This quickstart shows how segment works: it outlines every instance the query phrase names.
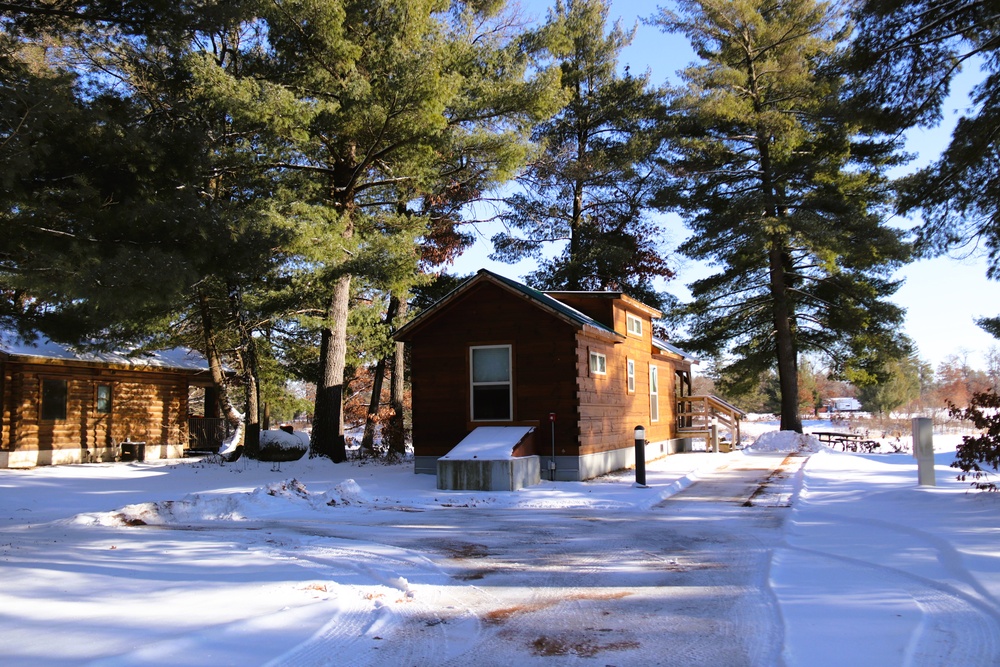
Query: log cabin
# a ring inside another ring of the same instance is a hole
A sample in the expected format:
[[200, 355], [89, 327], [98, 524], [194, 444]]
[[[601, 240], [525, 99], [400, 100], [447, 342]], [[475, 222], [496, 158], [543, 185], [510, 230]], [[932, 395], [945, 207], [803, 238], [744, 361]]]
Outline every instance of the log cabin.
[[441, 485], [442, 458], [479, 427], [531, 427], [529, 435], [515, 443], [514, 457], [538, 456], [542, 479], [580, 481], [635, 464], [634, 428], [642, 425], [646, 433], [645, 455], [651, 459], [690, 448], [692, 439], [705, 434], [705, 428], [694, 428], [691, 413], [678, 413], [678, 406], [691, 404], [691, 366], [697, 360], [654, 335], [652, 321], [663, 313], [619, 292], [541, 292], [484, 269], [399, 329], [395, 338], [410, 345], [412, 397], [412, 433], [416, 473], [438, 474], [439, 488], [458, 488]]
[[0, 332], [0, 468], [120, 460], [124, 457], [149, 460], [182, 457], [188, 444], [189, 393], [193, 387], [205, 387], [211, 393], [211, 381], [206, 361], [198, 353], [181, 348], [133, 356], [117, 353], [84, 352], [40, 338], [26, 343], [8, 332]]

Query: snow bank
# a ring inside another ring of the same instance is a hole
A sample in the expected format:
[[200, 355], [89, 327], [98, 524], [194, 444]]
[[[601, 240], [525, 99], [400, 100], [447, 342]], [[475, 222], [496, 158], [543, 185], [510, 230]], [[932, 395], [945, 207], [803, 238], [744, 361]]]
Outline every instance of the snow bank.
[[770, 431], [761, 434], [749, 449], [758, 452], [818, 452], [823, 448], [816, 437], [791, 431]]
[[75, 517], [75, 523], [86, 525], [120, 526], [201, 524], [222, 521], [248, 521], [273, 518], [279, 515], [301, 516], [302, 511], [323, 511], [330, 507], [372, 505], [379, 500], [368, 493], [353, 479], [347, 479], [325, 492], [311, 492], [304, 483], [294, 478], [261, 486], [247, 492], [220, 495], [192, 494], [180, 500], [140, 503], [125, 506], [112, 512], [82, 514]]

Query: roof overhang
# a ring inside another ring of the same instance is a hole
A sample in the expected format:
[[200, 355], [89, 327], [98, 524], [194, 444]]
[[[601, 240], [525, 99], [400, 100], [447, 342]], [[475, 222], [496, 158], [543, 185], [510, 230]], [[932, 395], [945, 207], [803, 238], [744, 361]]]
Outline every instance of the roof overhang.
[[599, 338], [616, 341], [625, 340], [625, 336], [616, 332], [590, 317], [553, 297], [515, 281], [481, 268], [477, 274], [457, 287], [398, 330], [393, 338], [398, 341], [410, 341], [414, 333], [431, 320], [444, 308], [460, 298], [476, 286], [485, 283], [494, 285], [516, 297], [526, 300], [555, 317], [588, 334]]
[[[67, 344], [57, 343], [38, 335], [31, 341], [7, 331], [0, 331], [0, 360], [13, 362], [94, 367], [135, 371], [168, 371], [195, 374], [207, 373], [209, 369], [207, 360], [197, 351], [181, 347], [151, 352], [135, 353], [78, 350]], [[223, 373], [234, 374], [232, 368], [224, 367]]]

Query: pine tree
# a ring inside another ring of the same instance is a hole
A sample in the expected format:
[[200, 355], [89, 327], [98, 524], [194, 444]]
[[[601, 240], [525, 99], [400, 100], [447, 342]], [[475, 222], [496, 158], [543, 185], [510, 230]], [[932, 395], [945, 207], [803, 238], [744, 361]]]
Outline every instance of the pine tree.
[[[340, 249], [324, 258], [328, 292], [321, 336], [320, 370], [312, 437], [313, 453], [339, 461], [345, 458], [342, 409], [347, 355], [347, 325], [354, 277], [374, 264], [360, 260], [371, 241], [386, 239], [379, 224], [389, 212], [400, 222], [412, 219], [408, 205], [451, 184], [475, 193], [509, 177], [524, 160], [526, 127], [550, 109], [552, 77], [543, 74], [535, 81], [525, 82], [527, 41], [495, 16], [503, 3], [451, 4], [421, 0], [371, 0], [355, 3], [320, 3], [296, 0], [267, 7], [270, 79], [314, 104], [316, 113], [304, 136], [294, 139], [295, 156], [282, 166], [309, 176], [313, 187], [302, 198], [338, 232]], [[415, 239], [388, 245], [415, 257]]]
[[[898, 132], [917, 125], [932, 126], [938, 124], [954, 78], [964, 69], [975, 67], [981, 72], [964, 112], [954, 128], [949, 145], [934, 163], [900, 180], [899, 214], [920, 214], [922, 222], [916, 231], [918, 251], [930, 257], [957, 246], [973, 247], [979, 244], [987, 251], [987, 278], [1000, 279], [1000, 142], [996, 130], [1000, 117], [1000, 3], [993, 1], [946, 0], [866, 0], [854, 7], [858, 30], [847, 66], [856, 76], [852, 92], [855, 109], [884, 124], [887, 131]], [[1000, 338], [1000, 317], [980, 320], [980, 327]]]
[[[137, 24], [133, 14], [95, 14], [94, 6], [76, 6], [56, 16], [73, 24], [69, 34], [47, 32], [41, 37], [55, 57], [32, 59], [32, 41], [13, 39], [23, 64], [34, 63], [37, 81], [70, 81], [56, 105], [28, 104], [23, 93], [34, 81], [4, 76], [4, 84], [23, 89], [14, 98], [24, 117], [7, 148], [34, 161], [6, 174], [20, 187], [10, 188], [10, 234], [1, 241], [31, 246], [32, 252], [13, 251], [5, 281], [15, 294], [31, 295], [25, 303], [37, 305], [37, 317], [21, 308], [20, 322], [72, 343], [97, 337], [106, 345], [184, 342], [203, 351], [210, 360], [219, 389], [223, 389], [222, 353], [229, 352], [244, 381], [247, 422], [256, 424], [259, 381], [254, 328], [277, 315], [260, 292], [273, 289], [294, 250], [293, 197], [268, 167], [282, 154], [281, 132], [303, 115], [294, 109], [294, 96], [261, 82], [247, 66], [261, 42], [260, 23], [240, 2], [225, 7], [190, 8]], [[241, 420], [235, 404], [226, 401], [226, 414], [235, 425]], [[57, 150], [47, 144], [55, 138], [61, 143]], [[171, 30], [175, 19], [187, 28]]]
[[[619, 21], [608, 29], [606, 0], [559, 0], [541, 31], [559, 68], [567, 102], [553, 118], [537, 126], [532, 137], [541, 150], [518, 181], [522, 190], [506, 199], [507, 210], [500, 216], [508, 230], [494, 236], [495, 258], [511, 262], [532, 256], [540, 268], [528, 277], [528, 282], [543, 289], [608, 289], [625, 291], [652, 305], [662, 306], [664, 297], [652, 285], [653, 278], [674, 276], [664, 256], [660, 232], [647, 213], [655, 179], [654, 158], [660, 146], [663, 111], [661, 92], [649, 85], [649, 75], [618, 74], [618, 59], [622, 50], [631, 42], [634, 31], [624, 31]], [[560, 254], [546, 259], [544, 250], [556, 243], [564, 244]]]
[[720, 271], [691, 285], [694, 300], [687, 308], [690, 349], [731, 354], [726, 374], [752, 384], [768, 369], [777, 368], [781, 399], [781, 429], [802, 431], [798, 410], [798, 355], [813, 351], [830, 355], [836, 368], [861, 376], [873, 370], [877, 351], [902, 347], [895, 333], [903, 312], [885, 300], [898, 288], [890, 274], [908, 255], [900, 233], [883, 224], [888, 194], [883, 170], [895, 160], [894, 143], [877, 141], [839, 102], [842, 82], [827, 66], [846, 36], [842, 23], [827, 5], [807, 0], [763, 1], [680, 0], [677, 12], [662, 11], [656, 20], [664, 29], [686, 34], [702, 62], [683, 71], [686, 87], [675, 92], [672, 105], [677, 134], [665, 167], [673, 183], [661, 193], [660, 205], [682, 213], [692, 233], [680, 250], [689, 257], [711, 262]]
[[915, 355], [888, 362], [885, 377], [877, 381], [858, 387], [858, 397], [866, 411], [887, 415], [894, 410], [917, 400], [921, 395], [920, 376], [920, 361]]

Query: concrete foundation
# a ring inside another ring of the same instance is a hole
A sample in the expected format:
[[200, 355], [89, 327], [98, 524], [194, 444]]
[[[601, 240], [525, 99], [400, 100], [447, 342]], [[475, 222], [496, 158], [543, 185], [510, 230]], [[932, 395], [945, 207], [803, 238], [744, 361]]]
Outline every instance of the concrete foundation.
[[539, 456], [526, 456], [502, 460], [436, 460], [437, 488], [443, 490], [512, 491], [540, 483], [540, 471]]
[[[634, 445], [620, 449], [577, 457], [569, 456], [556, 456], [555, 481], [581, 481], [633, 466], [635, 462]], [[651, 461], [667, 455], [692, 451], [692, 438], [680, 438], [646, 444], [646, 461]], [[428, 456], [416, 456], [415, 461], [415, 474], [437, 474], [439, 478], [439, 488], [447, 488], [441, 486], [441, 476], [438, 457]], [[525, 457], [538, 459], [538, 467], [541, 478], [550, 479], [548, 463], [553, 457], [549, 456]], [[485, 460], [475, 463], [487, 463]], [[489, 473], [492, 479], [493, 472]], [[500, 461], [496, 463], [507, 463]]]

